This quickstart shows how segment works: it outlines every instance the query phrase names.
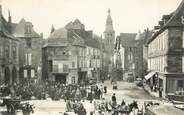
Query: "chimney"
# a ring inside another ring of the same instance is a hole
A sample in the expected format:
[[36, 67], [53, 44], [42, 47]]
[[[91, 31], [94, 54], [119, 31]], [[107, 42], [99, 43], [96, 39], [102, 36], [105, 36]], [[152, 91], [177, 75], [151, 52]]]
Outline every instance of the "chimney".
[[159, 21], [159, 24], [161, 28], [164, 24], [164, 21], [162, 20], [163, 21]]
[[171, 17], [171, 15], [163, 15], [162, 18], [164, 24], [166, 24]]
[[9, 30], [11, 34], [12, 30], [12, 26], [11, 28], [12, 22], [11, 16], [10, 13], [10, 9], [8, 12], [8, 18]]
[[160, 28], [160, 26], [154, 26], [154, 30], [159, 30]]
[[54, 25], [52, 25], [51, 29], [51, 33], [50, 31], [51, 35], [55, 30]]

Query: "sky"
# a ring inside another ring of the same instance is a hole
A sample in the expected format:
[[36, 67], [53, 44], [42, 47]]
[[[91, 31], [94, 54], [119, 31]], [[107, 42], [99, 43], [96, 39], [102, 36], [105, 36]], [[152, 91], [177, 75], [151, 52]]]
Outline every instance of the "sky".
[[8, 10], [11, 10], [12, 22], [18, 23], [24, 16], [26, 21], [32, 22], [35, 30], [39, 33], [43, 32], [44, 37], [47, 38], [49, 37], [52, 23], [56, 29], [60, 28], [64, 26], [71, 21], [78, 19], [85, 25], [86, 30], [93, 30], [95, 34], [99, 35], [103, 34], [105, 28], [105, 24], [107, 16], [107, 11], [109, 7], [111, 10], [111, 16], [113, 20], [114, 28], [117, 36], [121, 33], [137, 33], [138, 31], [142, 31], [147, 27], [151, 29], [158, 24], [158, 22], [162, 17], [162, 15], [172, 13], [178, 6], [182, 0], [0, 0], [1, 2], [4, 17], [7, 19], [8, 15]]

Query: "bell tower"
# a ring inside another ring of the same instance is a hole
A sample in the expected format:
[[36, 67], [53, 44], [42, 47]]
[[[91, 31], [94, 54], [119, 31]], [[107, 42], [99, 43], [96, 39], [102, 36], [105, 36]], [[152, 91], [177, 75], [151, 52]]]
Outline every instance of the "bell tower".
[[109, 66], [108, 68], [110, 73], [112, 71], [114, 56], [114, 46], [115, 36], [115, 32], [113, 26], [113, 22], [111, 16], [111, 11], [109, 8], [108, 10], [107, 14], [108, 13], [106, 21], [105, 29], [104, 34], [104, 43], [105, 49], [107, 52], [109, 62]]
[[105, 48], [108, 52], [108, 53], [112, 55], [113, 53], [114, 47], [115, 33], [113, 26], [113, 22], [111, 16], [111, 12], [109, 8], [108, 10], [108, 15], [106, 21], [105, 29], [104, 33], [105, 43]]

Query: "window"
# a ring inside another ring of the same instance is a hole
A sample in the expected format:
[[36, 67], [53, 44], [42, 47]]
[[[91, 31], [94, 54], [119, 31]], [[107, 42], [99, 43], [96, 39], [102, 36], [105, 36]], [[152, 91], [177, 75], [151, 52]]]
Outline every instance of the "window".
[[68, 72], [68, 65], [63, 65], [63, 72]]
[[89, 47], [88, 49], [89, 55], [91, 55], [91, 51]]
[[92, 67], [92, 60], [89, 60], [89, 67]]
[[81, 67], [83, 67], [83, 61], [81, 59]]
[[31, 42], [32, 42], [31, 38], [26, 38], [26, 43], [27, 47], [31, 48]]
[[53, 72], [59, 72], [59, 65], [53, 65]]
[[26, 53], [25, 56], [26, 60], [25, 58], [26, 65], [32, 65], [32, 54], [30, 53]]
[[184, 88], [184, 80], [178, 80], [178, 88]]
[[26, 27], [26, 33], [31, 33], [32, 31], [32, 25], [31, 24], [27, 24]]
[[29, 79], [31, 76], [31, 70], [27, 70], [27, 75]]
[[49, 68], [49, 72], [52, 72], [53, 70], [53, 65], [52, 60], [49, 60], [48, 64], [49, 66], [48, 70]]
[[79, 59], [78, 63], [78, 67], [81, 67], [81, 63]]
[[35, 70], [33, 69], [31, 69], [31, 78], [34, 78], [35, 76]]
[[75, 62], [72, 62], [72, 67], [75, 68]]
[[24, 70], [24, 78], [27, 78], [28, 77], [27, 72], [27, 70]]
[[75, 84], [75, 77], [73, 75], [72, 80], [72, 84]]
[[9, 46], [6, 46], [5, 49], [5, 55], [6, 57], [4, 58], [9, 58]]
[[12, 49], [12, 55], [15, 60], [16, 58], [16, 49], [15, 45]]

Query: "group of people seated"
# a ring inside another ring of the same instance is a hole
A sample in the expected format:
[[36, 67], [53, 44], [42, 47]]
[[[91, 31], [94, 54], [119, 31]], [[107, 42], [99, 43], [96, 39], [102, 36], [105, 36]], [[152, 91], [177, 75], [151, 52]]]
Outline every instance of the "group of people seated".
[[[97, 114], [100, 115], [108, 114], [109, 113], [114, 115], [118, 115], [119, 113], [124, 114], [128, 114], [134, 111], [137, 111], [137, 114], [139, 110], [137, 101], [133, 101], [132, 103], [128, 104], [123, 100], [125, 99], [122, 99], [121, 103], [117, 103], [115, 92], [112, 96], [111, 101], [107, 100], [104, 98], [101, 99], [103, 100], [96, 100], [94, 103], [94, 107]], [[138, 113], [137, 115], [139, 115]], [[140, 115], [142, 115], [141, 113]]]

